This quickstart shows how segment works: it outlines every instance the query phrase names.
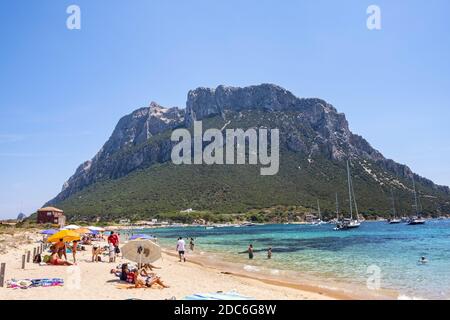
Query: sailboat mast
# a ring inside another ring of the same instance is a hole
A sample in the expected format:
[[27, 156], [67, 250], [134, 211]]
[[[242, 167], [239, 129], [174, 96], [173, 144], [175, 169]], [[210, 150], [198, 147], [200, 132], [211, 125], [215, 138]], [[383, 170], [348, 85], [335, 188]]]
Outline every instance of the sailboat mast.
[[356, 220], [359, 220], [359, 213], [357, 204], [356, 197], [354, 190], [353, 181], [350, 175], [351, 186], [352, 194], [352, 195], [355, 207], [356, 215]]
[[353, 210], [352, 197], [351, 186], [350, 173], [349, 162], [347, 159], [347, 172], [349, 196], [350, 213], [350, 217], [352, 221], [353, 219]]
[[339, 219], [339, 206], [338, 197], [338, 193], [336, 193], [336, 217], [338, 221]]
[[321, 220], [321, 213], [319, 200], [317, 200], [318, 212], [319, 220]]
[[391, 193], [392, 203], [392, 207], [393, 211], [394, 219], [396, 218], [395, 200], [394, 197], [393, 188], [391, 188]]
[[414, 174], [412, 177], [413, 185], [414, 193], [415, 205], [416, 217], [418, 214], [418, 205], [417, 194], [415, 184]]

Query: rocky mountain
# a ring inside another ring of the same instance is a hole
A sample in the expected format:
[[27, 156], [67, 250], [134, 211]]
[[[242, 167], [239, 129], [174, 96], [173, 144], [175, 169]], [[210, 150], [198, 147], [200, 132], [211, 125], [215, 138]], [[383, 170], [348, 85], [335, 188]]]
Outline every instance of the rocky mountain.
[[[368, 194], [360, 200], [362, 211], [389, 214], [390, 202], [388, 195], [393, 187], [404, 211], [410, 211], [411, 183], [413, 175], [421, 195], [423, 210], [430, 214], [449, 209], [450, 191], [448, 187], [435, 185], [432, 181], [414, 174], [407, 166], [386, 158], [363, 138], [351, 132], [344, 114], [338, 112], [335, 107], [321, 99], [299, 98], [281, 87], [269, 84], [242, 88], [221, 86], [215, 89], [199, 88], [189, 92], [185, 109], [163, 107], [153, 102], [149, 107], [139, 109], [121, 119], [110, 138], [94, 158], [82, 164], [65, 184], [60, 194], [48, 203], [62, 206], [78, 215], [85, 214], [97, 215], [107, 211], [114, 215], [127, 215], [127, 209], [139, 215], [150, 215], [164, 211], [176, 212], [185, 208], [230, 213], [278, 205], [300, 205], [306, 208], [318, 198], [324, 201], [330, 212], [334, 207], [331, 194], [338, 191], [345, 197], [345, 161], [350, 158], [355, 176], [355, 186], [361, 188], [360, 194]], [[254, 169], [249, 166], [178, 166], [174, 166], [170, 160], [173, 144], [170, 140], [171, 131], [177, 128], [191, 128], [194, 121], [203, 120], [203, 128], [278, 128], [280, 132], [280, 175], [262, 179], [248, 174]], [[248, 184], [242, 197], [233, 193]], [[267, 193], [265, 199], [261, 200], [259, 194], [263, 191]], [[136, 182], [146, 176], [148, 181]], [[241, 180], [244, 175], [249, 177], [246, 181]], [[164, 172], [166, 178], [159, 176]]]

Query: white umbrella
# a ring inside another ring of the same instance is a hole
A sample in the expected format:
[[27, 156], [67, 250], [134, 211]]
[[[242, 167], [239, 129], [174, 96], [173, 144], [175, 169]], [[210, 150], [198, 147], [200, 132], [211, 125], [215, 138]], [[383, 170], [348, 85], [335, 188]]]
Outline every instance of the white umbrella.
[[161, 247], [152, 241], [148, 240], [133, 240], [135, 241], [130, 241], [122, 247], [122, 252], [123, 258], [127, 259], [140, 264], [153, 263], [161, 258]]
[[71, 225], [67, 226], [60, 230], [75, 230], [80, 228], [80, 226], [74, 225]]

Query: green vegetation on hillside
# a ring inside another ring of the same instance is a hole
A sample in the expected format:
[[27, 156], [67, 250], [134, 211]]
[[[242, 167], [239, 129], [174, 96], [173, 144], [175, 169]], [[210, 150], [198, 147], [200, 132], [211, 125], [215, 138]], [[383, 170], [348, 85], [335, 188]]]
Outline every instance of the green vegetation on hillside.
[[[134, 172], [124, 178], [97, 183], [76, 194], [58, 205], [70, 216], [78, 219], [85, 218], [89, 220], [101, 216], [103, 220], [116, 219], [120, 217], [134, 219], [160, 218], [183, 222], [189, 222], [195, 219], [204, 218], [210, 221], [229, 221], [236, 217], [229, 214], [258, 217], [252, 220], [260, 221], [274, 220], [274, 216], [268, 215], [265, 209], [280, 206], [277, 211], [286, 213], [287, 221], [291, 206], [298, 206], [304, 208], [303, 212], [315, 212], [318, 198], [325, 217], [333, 217], [335, 213], [335, 193], [338, 193], [341, 213], [348, 214], [347, 184], [345, 178], [345, 168], [342, 163], [321, 159], [317, 159], [311, 163], [295, 154], [285, 151], [281, 157], [280, 170], [279, 174], [274, 176], [260, 176], [258, 166], [242, 165], [223, 166], [189, 165], [176, 166], [171, 163], [156, 165], [144, 170]], [[391, 211], [390, 189], [385, 188], [363, 174], [362, 169], [355, 166], [354, 178], [355, 190], [360, 210], [366, 218], [374, 218], [378, 216], [388, 216]], [[412, 193], [398, 188], [395, 192], [397, 199], [397, 210], [402, 215], [409, 215], [412, 211]], [[432, 213], [435, 209], [435, 199], [425, 198], [421, 200], [425, 212]], [[191, 208], [200, 212], [186, 215], [179, 212]], [[428, 191], [422, 189], [423, 194]]]

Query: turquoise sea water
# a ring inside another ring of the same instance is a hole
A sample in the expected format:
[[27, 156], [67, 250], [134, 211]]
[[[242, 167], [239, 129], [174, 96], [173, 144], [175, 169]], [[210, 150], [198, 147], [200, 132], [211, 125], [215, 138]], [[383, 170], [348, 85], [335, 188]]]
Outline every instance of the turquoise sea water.
[[[334, 225], [311, 226], [307, 225], [265, 225], [250, 227], [230, 227], [210, 229], [199, 227], [148, 229], [143, 232], [156, 235], [164, 246], [174, 247], [178, 236], [195, 238], [196, 252], [204, 251], [223, 260], [240, 264], [246, 271], [257, 272], [265, 272], [275, 277], [288, 271], [297, 272], [308, 277], [333, 280], [339, 283], [350, 283], [366, 287], [369, 266], [377, 266], [381, 272], [380, 284], [381, 288], [394, 290], [400, 295], [413, 298], [450, 299], [450, 220], [431, 220], [424, 225], [412, 226], [404, 224], [390, 225], [385, 222], [365, 222], [357, 229], [346, 231], [333, 231]], [[243, 253], [251, 242], [255, 249], [255, 260], [249, 261], [247, 255]], [[273, 247], [273, 260], [267, 260], [267, 247]], [[420, 256], [425, 256], [428, 260], [428, 264], [418, 264]], [[142, 232], [134, 229], [135, 233]]]

